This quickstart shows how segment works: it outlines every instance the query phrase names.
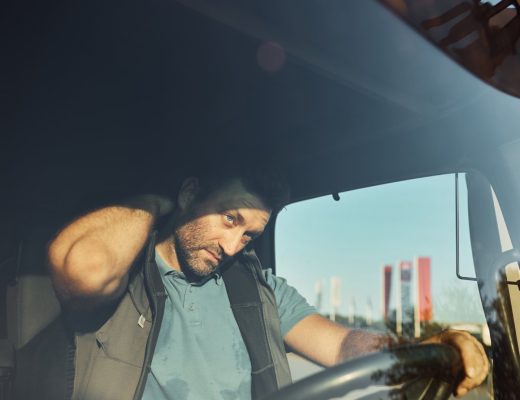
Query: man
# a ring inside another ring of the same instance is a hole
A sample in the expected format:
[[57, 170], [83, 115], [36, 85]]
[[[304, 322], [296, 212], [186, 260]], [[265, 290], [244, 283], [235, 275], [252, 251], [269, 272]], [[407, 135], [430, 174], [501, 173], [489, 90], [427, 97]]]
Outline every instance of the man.
[[[60, 232], [48, 248], [51, 272], [56, 291], [63, 304], [77, 317], [94, 314], [94, 322], [83, 328], [74, 327], [75, 347], [73, 398], [96, 399], [122, 399], [138, 397], [149, 399], [173, 398], [188, 399], [208, 398], [229, 399], [258, 398], [290, 382], [284, 346], [326, 367], [388, 345], [387, 337], [343, 327], [317, 314], [293, 288], [260, 267], [248, 245], [263, 232], [271, 216], [284, 202], [284, 192], [268, 175], [236, 169], [185, 179], [178, 193], [175, 206], [159, 196], [147, 196], [123, 206], [107, 207], [90, 213], [73, 222]], [[457, 395], [462, 395], [483, 381], [488, 371], [488, 362], [481, 345], [466, 332], [447, 331], [427, 341], [452, 345], [460, 352], [466, 374], [455, 390]], [[166, 234], [156, 243], [150, 237], [161, 216], [169, 214]]]

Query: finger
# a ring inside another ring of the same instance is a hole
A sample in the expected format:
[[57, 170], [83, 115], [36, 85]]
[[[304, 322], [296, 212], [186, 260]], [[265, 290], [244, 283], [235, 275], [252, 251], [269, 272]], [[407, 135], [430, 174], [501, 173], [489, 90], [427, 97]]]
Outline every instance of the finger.
[[489, 360], [483, 346], [476, 338], [469, 334], [467, 334], [471, 342], [467, 342], [472, 344], [474, 351], [473, 356], [473, 362], [476, 367], [473, 371], [469, 370], [467, 372], [467, 376], [471, 377], [477, 385], [481, 384], [485, 379], [489, 372]]
[[460, 381], [455, 390], [455, 394], [459, 396], [463, 395], [473, 388], [481, 384], [487, 376], [489, 369], [489, 361], [482, 345], [471, 335], [467, 331], [447, 330], [426, 340], [422, 343], [443, 343], [455, 347], [459, 352], [462, 362], [464, 375], [461, 382]]
[[483, 365], [481, 367], [480, 374], [478, 375], [478, 379], [482, 382], [485, 380], [489, 373], [490, 369], [490, 363], [488, 357], [486, 353], [483, 345], [474, 338], [473, 339], [475, 342], [480, 354], [483, 361]]
[[482, 345], [471, 335], [469, 333], [457, 331], [448, 331], [443, 336], [443, 342], [452, 345], [457, 348], [461, 356], [465, 375], [463, 380], [459, 384], [457, 388], [457, 394], [461, 391], [467, 391], [481, 384], [487, 375], [489, 370], [489, 363]]

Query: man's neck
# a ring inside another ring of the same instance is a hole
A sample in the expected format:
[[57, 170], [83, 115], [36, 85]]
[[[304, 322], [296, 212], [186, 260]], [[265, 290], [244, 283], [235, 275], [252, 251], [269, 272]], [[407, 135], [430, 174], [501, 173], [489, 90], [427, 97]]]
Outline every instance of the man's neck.
[[176, 253], [174, 245], [170, 237], [155, 246], [155, 250], [164, 261], [173, 269], [179, 271], [181, 270]]

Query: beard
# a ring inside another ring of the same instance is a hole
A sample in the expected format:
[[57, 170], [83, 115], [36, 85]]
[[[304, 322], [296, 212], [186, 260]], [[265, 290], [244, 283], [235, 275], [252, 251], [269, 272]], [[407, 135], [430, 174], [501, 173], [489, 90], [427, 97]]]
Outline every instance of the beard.
[[[172, 236], [172, 240], [180, 266], [181, 270], [186, 276], [188, 280], [199, 280], [213, 273], [224, 261], [224, 255], [219, 246], [214, 243], [208, 242], [201, 239], [207, 236], [206, 230], [195, 221], [190, 221], [176, 228]], [[208, 258], [207, 250], [216, 256], [221, 260], [218, 262]]]

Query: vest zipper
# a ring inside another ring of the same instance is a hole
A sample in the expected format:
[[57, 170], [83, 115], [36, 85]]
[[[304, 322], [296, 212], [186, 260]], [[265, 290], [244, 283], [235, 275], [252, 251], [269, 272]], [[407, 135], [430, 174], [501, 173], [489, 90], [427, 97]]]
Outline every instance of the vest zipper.
[[68, 343], [67, 348], [67, 363], [69, 367], [67, 370], [66, 383], [66, 390], [65, 399], [72, 399], [74, 394], [75, 378], [76, 367], [75, 363], [76, 359], [77, 339], [75, 334], [72, 335], [72, 340]]

